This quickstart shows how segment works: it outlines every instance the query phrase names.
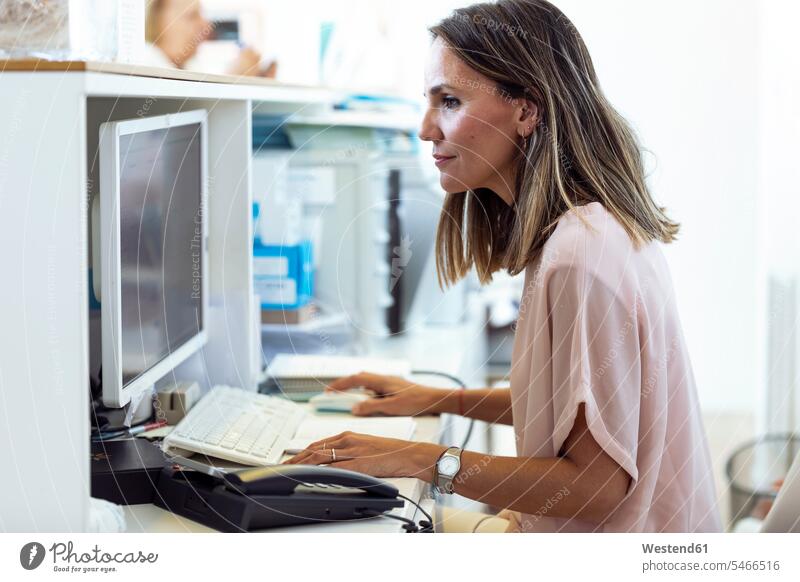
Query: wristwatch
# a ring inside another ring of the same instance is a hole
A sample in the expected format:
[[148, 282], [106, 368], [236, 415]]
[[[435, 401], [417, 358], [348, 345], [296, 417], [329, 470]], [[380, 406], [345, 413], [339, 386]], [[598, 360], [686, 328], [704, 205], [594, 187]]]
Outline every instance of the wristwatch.
[[452, 494], [454, 490], [453, 481], [461, 467], [461, 459], [462, 449], [458, 447], [449, 447], [438, 459], [434, 468], [434, 479], [433, 483], [437, 492], [444, 494]]

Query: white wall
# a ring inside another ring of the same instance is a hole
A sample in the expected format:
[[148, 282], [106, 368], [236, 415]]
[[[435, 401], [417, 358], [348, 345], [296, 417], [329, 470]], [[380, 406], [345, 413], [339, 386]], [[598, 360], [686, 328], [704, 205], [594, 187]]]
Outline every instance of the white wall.
[[759, 106], [760, 130], [758, 138], [759, 150], [759, 189], [764, 207], [764, 226], [768, 235], [764, 238], [766, 264], [770, 271], [797, 276], [800, 253], [800, 240], [795, 207], [799, 200], [800, 188], [800, 93], [800, 41], [796, 24], [800, 21], [800, 4], [791, 0], [760, 0], [760, 34]]
[[[800, 15], [800, 4], [791, 0], [760, 0], [759, 103], [758, 167], [760, 239], [759, 245], [763, 258], [761, 266], [761, 294], [766, 300], [769, 291], [766, 285], [768, 278], [785, 282], [800, 278], [800, 235], [795, 208], [800, 198], [800, 42], [796, 28]], [[800, 324], [797, 320], [798, 299], [782, 294], [776, 297], [773, 289], [774, 303], [768, 305], [760, 324], [761, 332], [774, 338], [773, 353], [768, 355], [765, 344], [759, 354], [763, 381], [770, 387], [771, 395], [759, 394], [757, 426], [759, 430], [800, 430], [800, 388], [798, 375], [800, 355], [796, 350]], [[793, 321], [784, 321], [793, 314]], [[795, 410], [790, 411], [793, 399]]]
[[682, 226], [680, 241], [665, 248], [672, 271], [682, 322], [692, 358], [701, 402], [707, 411], [747, 411], [754, 406], [757, 382], [756, 257], [757, 119], [756, 69], [757, 65], [757, 12], [754, 0], [731, 2], [724, 0], [642, 2], [638, 0], [556, 0], [556, 4], [573, 20], [592, 53], [602, 86], [612, 103], [631, 121], [651, 156], [647, 157], [654, 196]]

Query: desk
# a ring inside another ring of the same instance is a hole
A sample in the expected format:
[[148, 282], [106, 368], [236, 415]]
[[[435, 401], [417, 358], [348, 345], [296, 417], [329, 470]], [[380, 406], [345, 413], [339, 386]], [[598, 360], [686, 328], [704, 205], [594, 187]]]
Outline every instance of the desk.
[[[414, 369], [432, 369], [458, 376], [470, 383], [479, 377], [485, 349], [481, 318], [474, 314], [463, 323], [455, 326], [424, 326], [404, 334], [375, 341], [368, 352], [370, 356], [408, 359]], [[184, 532], [213, 532], [214, 530], [150, 504], [124, 507], [129, 532], [179, 533]], [[273, 528], [266, 532], [396, 533], [402, 532], [402, 523], [395, 520], [379, 517], [363, 520]], [[455, 438], [453, 431], [461, 435], [465, 429], [452, 415], [416, 417], [417, 427], [413, 440], [431, 442], [449, 442]], [[429, 484], [415, 478], [386, 479], [398, 488], [400, 493], [418, 502], [427, 498], [430, 490]], [[395, 514], [417, 521], [421, 518], [416, 507], [407, 502], [404, 507], [394, 510]], [[432, 377], [425, 377], [426, 384], [452, 388], [452, 382]], [[426, 508], [430, 512], [433, 507], [430, 503]]]
[[[143, 504], [124, 507], [128, 533], [175, 533], [198, 532], [215, 532], [215, 530], [160, 508], [152, 504]], [[269, 529], [265, 533], [279, 532], [318, 533], [402, 533], [402, 523], [392, 519], [377, 517], [368, 519], [304, 525]], [[395, 478], [385, 480], [398, 488], [400, 493], [419, 503], [429, 494], [429, 484], [416, 478]], [[440, 431], [440, 418], [435, 416], [416, 417], [417, 427], [413, 440], [438, 442]], [[417, 521], [421, 518], [416, 507], [407, 502], [404, 507], [395, 509], [392, 513]]]

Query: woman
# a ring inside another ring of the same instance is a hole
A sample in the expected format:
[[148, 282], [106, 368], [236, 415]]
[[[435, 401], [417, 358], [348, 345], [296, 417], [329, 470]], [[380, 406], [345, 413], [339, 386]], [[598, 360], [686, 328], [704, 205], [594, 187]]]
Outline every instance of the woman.
[[416, 385], [398, 378], [361, 374], [332, 383], [332, 390], [366, 385], [382, 396], [362, 403], [355, 413], [401, 415], [446, 412], [515, 426], [517, 457], [492, 456], [435, 445], [346, 433], [313, 444], [289, 463], [323, 463], [380, 476], [416, 476], [493, 506], [509, 508], [498, 517], [457, 515], [468, 531], [506, 529], [510, 531], [720, 531], [710, 459], [699, 411], [694, 380], [674, 300], [671, 279], [659, 244], [673, 242], [679, 229], [653, 201], [645, 184], [639, 147], [629, 127], [603, 96], [585, 45], [569, 19], [545, 0], [505, 0], [463, 8], [431, 29], [434, 40], [425, 80], [429, 106], [419, 135], [431, 142], [447, 195], [437, 234], [437, 264], [440, 280], [451, 285], [474, 267], [483, 283], [497, 270], [526, 274], [515, 338], [510, 389], [448, 391]]
[[[146, 0], [144, 64], [173, 69], [184, 69], [189, 62], [197, 53], [200, 44], [212, 37], [215, 26], [203, 17], [200, 0]], [[245, 46], [239, 52], [234, 61], [225, 72], [232, 75], [250, 75], [274, 78], [277, 70], [277, 65], [274, 61], [263, 71], [260, 64], [261, 58], [258, 52]]]

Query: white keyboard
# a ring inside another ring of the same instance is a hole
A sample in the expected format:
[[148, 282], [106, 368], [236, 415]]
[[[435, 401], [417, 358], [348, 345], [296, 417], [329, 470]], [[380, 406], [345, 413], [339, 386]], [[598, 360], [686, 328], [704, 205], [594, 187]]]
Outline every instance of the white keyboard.
[[196, 404], [164, 440], [163, 447], [166, 452], [177, 448], [249, 465], [264, 465], [278, 463], [284, 450], [307, 414], [300, 406], [284, 399], [246, 391], [228, 386], [216, 386]]

